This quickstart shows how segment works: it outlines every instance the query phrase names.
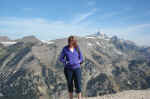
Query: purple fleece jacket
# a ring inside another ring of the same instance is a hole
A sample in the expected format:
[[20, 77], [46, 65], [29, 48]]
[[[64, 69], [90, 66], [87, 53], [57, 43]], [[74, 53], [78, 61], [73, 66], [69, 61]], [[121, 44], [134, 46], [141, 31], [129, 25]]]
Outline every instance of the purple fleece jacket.
[[65, 46], [64, 46], [61, 52], [59, 59], [65, 66], [65, 67], [73, 69], [81, 67], [80, 66], [80, 62], [83, 61], [83, 58], [80, 48], [78, 47], [80, 54], [79, 56], [77, 49], [75, 47], [73, 53], [72, 50], [71, 52], [68, 45]]

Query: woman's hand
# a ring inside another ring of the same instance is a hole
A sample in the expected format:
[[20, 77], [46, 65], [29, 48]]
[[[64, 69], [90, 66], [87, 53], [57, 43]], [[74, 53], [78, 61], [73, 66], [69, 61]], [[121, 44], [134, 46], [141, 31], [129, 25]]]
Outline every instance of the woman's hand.
[[68, 61], [65, 62], [66, 65], [74, 65], [82, 63], [81, 62], [79, 59], [77, 63], [71, 63]]
[[81, 62], [79, 59], [78, 61], [79, 65]]
[[69, 64], [69, 61], [66, 61], [66, 65]]

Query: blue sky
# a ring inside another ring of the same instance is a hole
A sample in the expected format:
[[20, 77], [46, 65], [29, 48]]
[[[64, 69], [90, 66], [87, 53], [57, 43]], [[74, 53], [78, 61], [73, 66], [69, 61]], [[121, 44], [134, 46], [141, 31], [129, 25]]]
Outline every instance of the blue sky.
[[141, 45], [150, 45], [150, 5], [150, 0], [0, 0], [0, 35], [4, 35], [8, 36], [13, 39], [29, 35], [34, 35], [40, 39], [45, 40], [49, 40], [64, 37], [71, 35], [77, 35], [82, 36], [95, 33], [98, 30], [100, 30], [106, 34], [111, 36], [116, 35], [121, 38], [131, 40]]

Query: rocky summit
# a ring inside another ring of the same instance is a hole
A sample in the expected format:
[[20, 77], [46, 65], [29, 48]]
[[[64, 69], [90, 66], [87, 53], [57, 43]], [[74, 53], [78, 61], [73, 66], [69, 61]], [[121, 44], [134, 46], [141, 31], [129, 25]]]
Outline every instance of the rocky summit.
[[[29, 36], [14, 41], [17, 43], [10, 43], [9, 46], [4, 46], [3, 41], [6, 39], [1, 39], [0, 44], [0, 97], [11, 99], [60, 99], [63, 97], [67, 99], [68, 96], [67, 91], [67, 87], [65, 77], [63, 71], [63, 64], [58, 60], [60, 53], [62, 49], [67, 43], [67, 38], [63, 38], [54, 40], [47, 41], [39, 40], [33, 36]], [[150, 47], [146, 47], [140, 46], [135, 43], [131, 41], [118, 38], [117, 36], [109, 37], [103, 34], [97, 33], [98, 34], [93, 34], [82, 37], [76, 36], [81, 50], [84, 58], [84, 62], [81, 66], [82, 72], [82, 88], [83, 88], [82, 92], [84, 97], [100, 97], [104, 95], [114, 94], [126, 91], [133, 90], [145, 90], [150, 88]], [[114, 98], [117, 99], [126, 99], [124, 98]], [[139, 99], [144, 99], [142, 98], [136, 98]], [[109, 97], [105, 99], [110, 99]]]

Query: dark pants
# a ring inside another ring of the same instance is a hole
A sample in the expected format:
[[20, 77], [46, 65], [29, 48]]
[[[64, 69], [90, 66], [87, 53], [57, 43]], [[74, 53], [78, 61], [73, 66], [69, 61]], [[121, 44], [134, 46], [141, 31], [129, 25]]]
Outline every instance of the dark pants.
[[[76, 93], [80, 93], [81, 91], [81, 68], [72, 69], [66, 68], [64, 68], [64, 72], [67, 82], [68, 90], [69, 92], [73, 92], [73, 88], [75, 84], [76, 92]], [[74, 84], [73, 82], [74, 80]]]

